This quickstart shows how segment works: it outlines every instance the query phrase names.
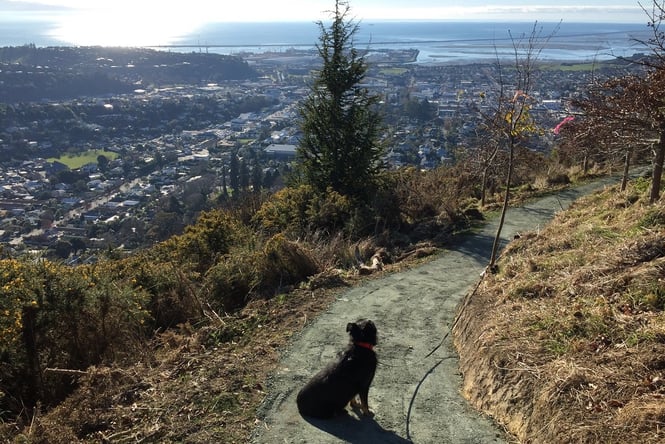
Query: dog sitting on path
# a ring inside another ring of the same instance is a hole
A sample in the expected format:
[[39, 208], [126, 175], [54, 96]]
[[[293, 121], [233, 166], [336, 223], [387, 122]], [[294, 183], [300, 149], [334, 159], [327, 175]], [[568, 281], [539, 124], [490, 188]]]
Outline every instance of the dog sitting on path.
[[[329, 418], [344, 413], [346, 405], [350, 403], [352, 407], [359, 407], [363, 415], [371, 415], [368, 404], [368, 393], [377, 365], [377, 358], [373, 348], [377, 343], [377, 329], [371, 320], [362, 319], [354, 323], [347, 324], [346, 331], [351, 335], [351, 343], [336, 362], [332, 363], [315, 375], [299, 392], [297, 398], [298, 409], [301, 415], [317, 418]], [[360, 399], [359, 405], [356, 399], [356, 394]]]

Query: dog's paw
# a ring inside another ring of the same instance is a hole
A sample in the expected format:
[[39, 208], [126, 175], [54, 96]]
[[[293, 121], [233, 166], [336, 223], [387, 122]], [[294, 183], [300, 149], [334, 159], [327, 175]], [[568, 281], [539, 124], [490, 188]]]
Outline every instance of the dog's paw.
[[362, 404], [362, 403], [357, 397], [353, 397], [349, 403], [349, 404], [354, 411], [359, 415], [373, 417], [374, 413], [370, 410], [368, 406]]
[[374, 412], [372, 411], [367, 407], [366, 409], [361, 409], [362, 413], [363, 416], [370, 417], [374, 417]]

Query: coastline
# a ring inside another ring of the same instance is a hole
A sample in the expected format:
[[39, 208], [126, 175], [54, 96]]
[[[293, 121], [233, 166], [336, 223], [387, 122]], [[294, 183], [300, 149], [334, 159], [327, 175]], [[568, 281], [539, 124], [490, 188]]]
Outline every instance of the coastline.
[[[425, 63], [474, 62], [480, 60], [493, 60], [497, 56], [506, 57], [513, 53], [513, 36], [516, 41], [535, 29], [534, 23], [502, 23], [425, 21], [421, 22], [405, 21], [366, 23], [360, 20], [355, 46], [378, 54], [385, 50], [402, 51], [418, 51], [418, 57], [412, 62]], [[183, 36], [175, 36], [168, 42], [157, 42], [153, 45], [136, 45], [140, 47], [179, 52], [206, 52], [233, 55], [274, 53], [279, 54], [315, 49], [319, 30], [315, 23], [300, 22], [296, 23], [214, 23], [206, 25]], [[641, 51], [635, 40], [645, 40], [649, 32], [647, 27], [631, 24], [563, 23], [559, 25], [552, 23], [541, 23], [539, 34], [544, 37], [551, 37], [540, 58], [544, 60], [599, 61], [632, 55]], [[55, 46], [95, 46], [73, 41], [69, 42], [57, 40], [49, 35], [52, 24], [45, 22], [10, 23], [3, 20], [0, 29], [0, 46], [22, 46], [32, 44], [38, 47]]]

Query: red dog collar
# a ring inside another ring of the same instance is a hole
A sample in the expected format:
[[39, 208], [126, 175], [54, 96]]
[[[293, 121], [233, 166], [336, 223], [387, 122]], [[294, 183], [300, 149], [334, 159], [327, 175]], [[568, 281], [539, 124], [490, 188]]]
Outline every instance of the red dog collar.
[[356, 345], [360, 347], [367, 348], [365, 349], [373, 350], [373, 345], [367, 342], [364, 342], [356, 341], [355, 344]]

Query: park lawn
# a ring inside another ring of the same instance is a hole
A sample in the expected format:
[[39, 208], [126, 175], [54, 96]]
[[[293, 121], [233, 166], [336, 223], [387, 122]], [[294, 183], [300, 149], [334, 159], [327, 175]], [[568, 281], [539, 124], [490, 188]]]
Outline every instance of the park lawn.
[[50, 158], [46, 161], [52, 162], [56, 161], [66, 165], [66, 166], [72, 170], [80, 168], [84, 165], [91, 163], [97, 163], [98, 156], [103, 155], [110, 160], [116, 159], [120, 154], [113, 152], [100, 149], [96, 149], [94, 150], [90, 150], [74, 155], [70, 153], [65, 154], [57, 158]]
[[384, 68], [380, 70], [380, 73], [384, 75], [390, 75], [397, 76], [405, 74], [408, 70], [406, 68], [396, 67], [392, 67], [390, 68]]
[[622, 66], [618, 63], [615, 63], [604, 61], [602, 62], [588, 62], [580, 63], [558, 62], [546, 63], [542, 65], [542, 69], [547, 70], [555, 70], [573, 72], [589, 72], [598, 69], [602, 67], [618, 67]]

